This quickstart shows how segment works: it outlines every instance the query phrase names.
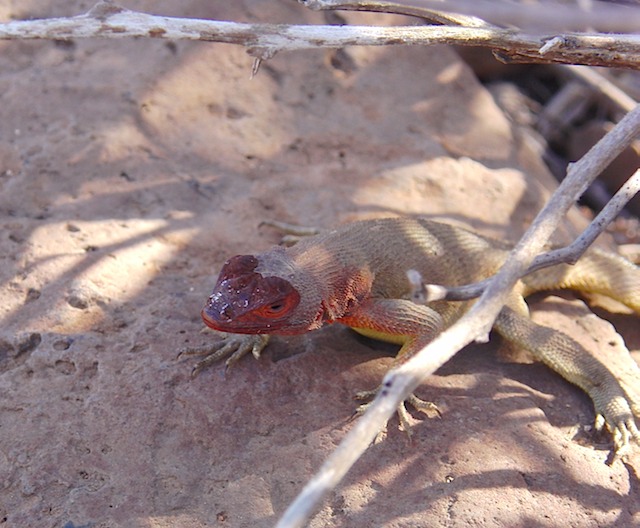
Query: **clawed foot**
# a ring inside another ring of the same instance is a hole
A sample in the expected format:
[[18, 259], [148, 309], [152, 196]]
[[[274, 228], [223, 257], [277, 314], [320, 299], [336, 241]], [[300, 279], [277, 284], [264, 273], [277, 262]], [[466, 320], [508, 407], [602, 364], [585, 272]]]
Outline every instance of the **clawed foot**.
[[176, 359], [180, 359], [186, 356], [205, 356], [199, 361], [198, 361], [192, 370], [191, 377], [194, 378], [204, 369], [226, 357], [225, 365], [227, 369], [233, 365], [244, 356], [251, 352], [256, 359], [260, 357], [262, 350], [267, 346], [269, 339], [269, 335], [249, 335], [227, 334], [224, 339], [218, 341], [210, 345], [201, 347], [190, 347], [181, 349]]
[[[441, 418], [441, 414], [438, 408], [434, 403], [425, 401], [412, 394], [407, 399], [398, 406], [397, 412], [400, 425], [400, 429], [406, 433], [410, 438], [413, 419], [407, 410], [406, 405], [408, 403], [417, 410], [425, 414], [429, 417], [437, 416]], [[372, 400], [378, 394], [378, 389], [375, 390], [361, 391], [355, 394], [356, 400]], [[371, 405], [373, 401], [368, 401], [358, 406], [353, 416], [358, 416], [364, 413]]]
[[602, 431], [605, 427], [612, 434], [613, 440], [613, 451], [607, 462], [610, 464], [623, 457], [630, 451], [632, 441], [640, 446], [640, 432], [636, 424], [633, 414], [625, 412], [623, 416], [616, 416], [616, 418], [608, 418], [604, 413], [597, 413], [594, 426], [597, 431]]

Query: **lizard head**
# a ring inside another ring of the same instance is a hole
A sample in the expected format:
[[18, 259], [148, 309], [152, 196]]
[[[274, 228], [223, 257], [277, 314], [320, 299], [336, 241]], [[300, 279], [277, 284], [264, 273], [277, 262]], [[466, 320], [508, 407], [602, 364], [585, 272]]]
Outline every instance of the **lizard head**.
[[260, 263], [259, 257], [251, 255], [239, 255], [230, 259], [224, 264], [214, 289], [201, 313], [203, 319], [206, 325], [219, 331], [248, 334], [264, 334], [277, 333], [282, 329], [291, 327], [291, 319], [300, 301], [300, 294], [287, 279], [258, 270]]

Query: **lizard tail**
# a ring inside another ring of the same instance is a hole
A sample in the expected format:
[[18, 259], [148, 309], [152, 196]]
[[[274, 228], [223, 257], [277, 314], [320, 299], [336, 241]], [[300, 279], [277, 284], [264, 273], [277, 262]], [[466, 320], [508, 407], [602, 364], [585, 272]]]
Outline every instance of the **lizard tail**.
[[633, 264], [621, 256], [595, 249], [591, 249], [582, 256], [575, 265], [564, 264], [544, 269], [526, 276], [522, 280], [528, 290], [527, 294], [539, 291], [557, 289], [571, 289], [587, 293], [595, 293], [604, 295], [624, 304], [635, 312], [640, 314], [640, 267]]

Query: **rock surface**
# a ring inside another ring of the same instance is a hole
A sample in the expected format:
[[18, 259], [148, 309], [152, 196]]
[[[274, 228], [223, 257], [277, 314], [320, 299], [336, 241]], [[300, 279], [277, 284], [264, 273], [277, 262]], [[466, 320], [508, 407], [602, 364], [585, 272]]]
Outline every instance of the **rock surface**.
[[[331, 327], [306, 336], [276, 339], [259, 361], [248, 359], [227, 373], [219, 365], [190, 380], [191, 361], [175, 361], [180, 347], [203, 344], [214, 337], [200, 334], [199, 311], [224, 260], [234, 254], [264, 249], [278, 241], [278, 233], [257, 226], [264, 218], [325, 227], [356, 218], [403, 214], [443, 217], [496, 237], [516, 240], [555, 187], [538, 156], [453, 51], [446, 48], [350, 48], [343, 53], [310, 51], [276, 55], [249, 81], [252, 59], [238, 46], [153, 40], [81, 40], [70, 42], [0, 42], [0, 88], [4, 101], [0, 132], [0, 307], [0, 525], [11, 527], [271, 527], [351, 426], [355, 390], [377, 386], [393, 351], [356, 337], [344, 328]], [[312, 527], [505, 526], [640, 526], [637, 451], [626, 464], [605, 465], [609, 440], [588, 432], [594, 413], [587, 397], [542, 366], [500, 361], [497, 340], [464, 350], [423, 385], [418, 393], [440, 405], [444, 418], [417, 422], [410, 444], [392, 421], [385, 441], [371, 447], [310, 523]], [[166, 15], [247, 21], [322, 23], [322, 17], [292, 2], [131, 1], [126, 7]], [[624, 347], [610, 324], [595, 322], [580, 302], [553, 298], [534, 302], [540, 322], [559, 324], [593, 348], [629, 360]], [[50, 0], [0, 6], [2, 20], [79, 14], [90, 8], [91, 2]], [[636, 317], [598, 312], [613, 321], [638, 361], [640, 344]], [[585, 223], [575, 214], [562, 239]]]

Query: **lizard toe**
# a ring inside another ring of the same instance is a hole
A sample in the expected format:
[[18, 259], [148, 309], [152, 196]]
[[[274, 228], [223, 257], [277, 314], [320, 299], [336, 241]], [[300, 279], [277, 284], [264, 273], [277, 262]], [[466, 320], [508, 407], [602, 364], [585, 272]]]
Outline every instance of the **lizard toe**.
[[256, 359], [259, 359], [262, 350], [267, 346], [269, 338], [264, 335], [244, 335], [230, 334], [215, 343], [201, 347], [192, 347], [181, 349], [177, 357], [179, 359], [185, 356], [204, 356], [201, 360], [196, 363], [191, 372], [191, 378], [197, 377], [202, 370], [226, 358], [225, 364], [227, 370], [243, 357], [251, 352]]
[[[438, 416], [440, 418], [441, 414], [438, 408], [433, 402], [429, 402], [421, 399], [412, 393], [397, 407], [397, 412], [399, 423], [399, 428], [403, 431], [411, 438], [411, 430], [416, 421], [407, 410], [406, 405], [408, 404], [429, 417]], [[365, 400], [371, 400], [379, 393], [379, 389], [372, 390], [360, 391], [356, 393], [355, 398], [360, 401]], [[368, 401], [358, 406], [355, 411], [353, 417], [362, 415], [371, 405], [373, 401]]]
[[613, 442], [613, 451], [610, 460], [610, 464], [623, 457], [629, 452], [632, 442], [640, 446], [640, 430], [638, 429], [634, 415], [629, 406], [629, 402], [623, 398], [613, 398], [604, 406], [605, 410], [599, 409], [597, 411], [594, 427], [597, 431], [601, 431], [605, 428], [611, 433]]
[[423, 400], [419, 398], [412, 393], [405, 401], [413, 406], [417, 410], [421, 412], [431, 418], [436, 416], [441, 417], [442, 415], [439, 409], [435, 403]]
[[617, 423], [612, 427], [613, 442], [614, 446], [613, 451], [612, 462], [625, 456], [630, 450], [632, 442], [640, 446], [640, 432], [637, 427], [634, 420], [630, 419], [623, 422]]

